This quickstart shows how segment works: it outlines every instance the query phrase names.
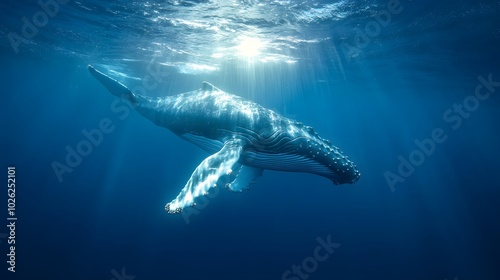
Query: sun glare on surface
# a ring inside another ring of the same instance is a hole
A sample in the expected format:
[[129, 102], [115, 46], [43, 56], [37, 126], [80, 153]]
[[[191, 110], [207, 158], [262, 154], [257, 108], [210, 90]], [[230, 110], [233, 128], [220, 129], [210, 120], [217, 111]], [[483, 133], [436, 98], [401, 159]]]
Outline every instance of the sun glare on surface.
[[254, 58], [258, 56], [261, 52], [264, 46], [263, 42], [257, 38], [243, 37], [240, 42], [240, 43], [237, 47], [238, 53], [237, 51], [238, 56], [246, 58]]

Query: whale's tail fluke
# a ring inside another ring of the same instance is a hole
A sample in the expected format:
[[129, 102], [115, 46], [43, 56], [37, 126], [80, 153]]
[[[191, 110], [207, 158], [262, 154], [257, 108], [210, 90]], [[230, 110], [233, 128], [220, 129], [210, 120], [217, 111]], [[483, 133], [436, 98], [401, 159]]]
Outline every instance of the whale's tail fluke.
[[88, 69], [90, 73], [110, 91], [114, 95], [127, 100], [134, 104], [138, 101], [136, 97], [126, 86], [112, 78], [97, 70], [92, 66], [88, 64]]

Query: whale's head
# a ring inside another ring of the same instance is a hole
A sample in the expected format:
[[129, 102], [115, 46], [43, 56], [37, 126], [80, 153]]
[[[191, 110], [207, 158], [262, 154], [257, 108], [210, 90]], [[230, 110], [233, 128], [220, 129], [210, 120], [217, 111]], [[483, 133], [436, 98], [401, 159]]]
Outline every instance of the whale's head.
[[282, 129], [269, 130], [263, 129], [259, 133], [249, 132], [244, 132], [245, 139], [249, 139], [251, 144], [242, 156], [244, 163], [256, 167], [281, 171], [300, 172], [312, 173], [330, 179], [335, 185], [342, 184], [351, 184], [357, 182], [361, 174], [354, 163], [335, 146], [328, 140], [321, 138], [313, 129], [313, 128], [291, 120], [286, 120], [287, 124], [282, 124]]
[[309, 148], [309, 153], [313, 155], [313, 160], [326, 169], [324, 170], [320, 170], [317, 174], [330, 179], [335, 185], [344, 184], [352, 184], [357, 182], [361, 175], [355, 164], [345, 155], [344, 155], [340, 149], [334, 146], [327, 140], [321, 140], [314, 149], [311, 144]]
[[300, 142], [298, 149], [296, 149], [296, 153], [301, 156], [305, 166], [303, 168], [311, 173], [325, 177], [331, 180], [335, 185], [344, 184], [352, 184], [357, 182], [361, 175], [355, 164], [336, 146], [332, 145], [330, 141], [322, 138], [309, 127], [307, 127], [308, 132], [305, 137], [297, 142]]

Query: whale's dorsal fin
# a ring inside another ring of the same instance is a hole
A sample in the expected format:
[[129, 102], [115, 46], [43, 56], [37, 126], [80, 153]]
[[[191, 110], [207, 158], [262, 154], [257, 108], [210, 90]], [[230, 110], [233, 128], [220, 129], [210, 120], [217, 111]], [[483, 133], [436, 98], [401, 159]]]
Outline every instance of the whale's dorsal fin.
[[202, 91], [206, 91], [211, 92], [219, 89], [217, 89], [217, 88], [210, 83], [205, 81], [203, 81], [202, 84]]

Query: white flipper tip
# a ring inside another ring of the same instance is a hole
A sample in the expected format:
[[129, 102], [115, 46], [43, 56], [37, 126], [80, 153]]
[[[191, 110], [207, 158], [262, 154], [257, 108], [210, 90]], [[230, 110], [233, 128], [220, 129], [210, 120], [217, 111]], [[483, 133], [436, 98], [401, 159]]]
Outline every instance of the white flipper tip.
[[171, 209], [171, 206], [169, 202], [165, 207], [165, 210], [170, 214], [178, 214], [182, 212], [182, 208], [178, 207], [180, 208]]

